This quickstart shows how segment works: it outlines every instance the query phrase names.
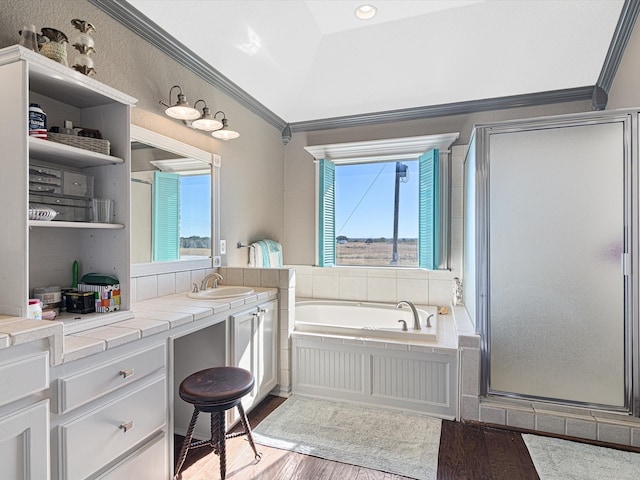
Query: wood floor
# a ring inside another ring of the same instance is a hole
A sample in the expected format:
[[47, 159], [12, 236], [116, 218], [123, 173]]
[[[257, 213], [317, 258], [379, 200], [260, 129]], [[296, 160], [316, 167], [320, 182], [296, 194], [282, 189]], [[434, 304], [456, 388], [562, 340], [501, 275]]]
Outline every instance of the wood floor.
[[[439, 452], [437, 480], [535, 480], [539, 479], [525, 445], [519, 432], [485, 426], [465, 424], [443, 420]], [[227, 440], [227, 480], [410, 480], [405, 477], [351, 465], [344, 464], [296, 453], [258, 445], [258, 450], [263, 456], [256, 464], [249, 444], [244, 437]], [[206, 446], [189, 452], [182, 474], [182, 480], [216, 480], [220, 478], [218, 457]], [[251, 425], [255, 426], [286, 399], [270, 395], [248, 415]], [[175, 455], [178, 455], [183, 438], [175, 435]]]

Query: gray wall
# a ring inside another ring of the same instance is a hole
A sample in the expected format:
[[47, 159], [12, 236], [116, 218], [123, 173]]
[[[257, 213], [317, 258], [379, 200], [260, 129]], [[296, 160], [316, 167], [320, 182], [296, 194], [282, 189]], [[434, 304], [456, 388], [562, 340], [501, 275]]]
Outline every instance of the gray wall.
[[[89, 21], [95, 25], [97, 30], [93, 35], [96, 45], [95, 61], [97, 73], [95, 79], [137, 98], [139, 102], [132, 112], [133, 123], [222, 156], [221, 186], [221, 238], [226, 239], [229, 246], [226, 263], [230, 265], [246, 265], [247, 251], [234, 248], [237, 241], [247, 242], [262, 237], [283, 241], [283, 148], [280, 131], [181, 66], [157, 49], [84, 0], [3, 0], [0, 21], [0, 48], [17, 44], [19, 40], [18, 32], [24, 25], [35, 24], [38, 32], [44, 26], [60, 29], [70, 37], [75, 31], [69, 20], [76, 18]], [[192, 130], [165, 116], [159, 100], [168, 101], [169, 88], [177, 83], [181, 86], [192, 104], [202, 97], [213, 111], [224, 110], [232, 128], [242, 133], [239, 139], [225, 142]], [[73, 58], [74, 48], [68, 47], [69, 59]]]

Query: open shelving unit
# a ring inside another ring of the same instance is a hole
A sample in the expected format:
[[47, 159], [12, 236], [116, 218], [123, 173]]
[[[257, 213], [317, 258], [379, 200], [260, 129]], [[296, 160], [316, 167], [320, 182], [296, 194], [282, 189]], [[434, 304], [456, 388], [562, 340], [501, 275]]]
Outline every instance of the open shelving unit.
[[[4, 209], [1, 219], [4, 228], [0, 230], [0, 263], [3, 267], [0, 272], [3, 287], [0, 291], [0, 314], [25, 316], [28, 299], [35, 287], [54, 285], [65, 287], [71, 285], [71, 268], [75, 259], [79, 262], [81, 275], [91, 272], [106, 273], [118, 277], [121, 289], [121, 311], [129, 311], [130, 305], [130, 109], [137, 100], [127, 95], [41, 55], [17, 46], [0, 49], [0, 88], [11, 93], [10, 98], [3, 106], [3, 121], [0, 130], [0, 143], [3, 147], [3, 174], [0, 178], [0, 199], [12, 208]], [[57, 168], [76, 169], [94, 178], [94, 197], [114, 199], [114, 223], [101, 223], [29, 220], [29, 164], [32, 160]], [[71, 120], [73, 124], [100, 130], [104, 139], [110, 140], [111, 156], [47, 140], [28, 137], [28, 107], [30, 102], [39, 103], [47, 115], [47, 126], [63, 125], [64, 120]], [[107, 324], [108, 314], [101, 314]]]

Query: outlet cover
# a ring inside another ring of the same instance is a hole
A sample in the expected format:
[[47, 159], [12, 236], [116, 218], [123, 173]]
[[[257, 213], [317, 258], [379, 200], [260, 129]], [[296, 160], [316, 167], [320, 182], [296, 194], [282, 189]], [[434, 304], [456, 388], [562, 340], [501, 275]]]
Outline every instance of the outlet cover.
[[213, 259], [213, 266], [214, 268], [222, 266], [221, 265], [221, 257], [219, 256], [214, 256]]
[[226, 240], [220, 240], [220, 253], [221, 255], [225, 255], [226, 253]]

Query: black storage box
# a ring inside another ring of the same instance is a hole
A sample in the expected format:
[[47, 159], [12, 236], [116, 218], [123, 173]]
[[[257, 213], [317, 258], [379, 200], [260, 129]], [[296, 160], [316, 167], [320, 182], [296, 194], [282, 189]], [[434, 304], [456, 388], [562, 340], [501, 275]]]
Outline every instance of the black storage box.
[[95, 312], [95, 296], [94, 292], [86, 292], [68, 291], [66, 294], [66, 310], [70, 313], [79, 313], [83, 314], [88, 313]]

